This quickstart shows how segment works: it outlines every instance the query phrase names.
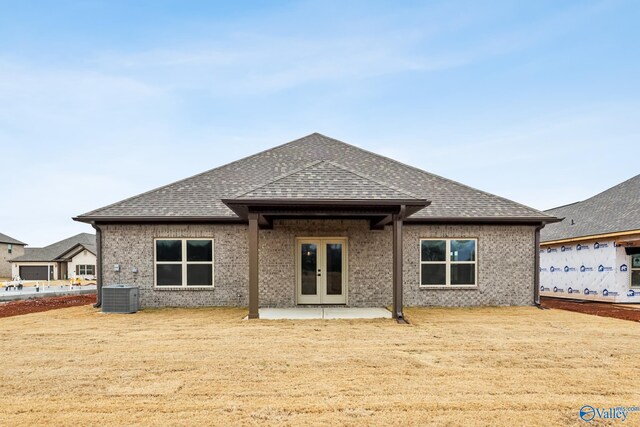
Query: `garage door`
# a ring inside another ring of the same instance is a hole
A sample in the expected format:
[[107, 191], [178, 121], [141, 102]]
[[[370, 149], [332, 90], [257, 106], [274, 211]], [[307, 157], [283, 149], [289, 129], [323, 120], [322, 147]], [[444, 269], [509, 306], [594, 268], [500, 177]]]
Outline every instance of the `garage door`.
[[22, 280], [48, 280], [47, 266], [19, 266], [19, 274]]

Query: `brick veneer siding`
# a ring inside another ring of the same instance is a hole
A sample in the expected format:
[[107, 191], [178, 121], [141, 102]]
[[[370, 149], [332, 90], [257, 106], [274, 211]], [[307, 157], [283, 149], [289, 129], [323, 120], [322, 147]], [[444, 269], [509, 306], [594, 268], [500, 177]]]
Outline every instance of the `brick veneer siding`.
[[[201, 224], [179, 225], [131, 225], [111, 224], [102, 226], [103, 276], [104, 284], [124, 283], [138, 285], [140, 289], [140, 306], [146, 307], [181, 306], [189, 307], [204, 306], [248, 306], [248, 249], [247, 226], [241, 225], [207, 225]], [[198, 289], [172, 290], [164, 289], [154, 290], [154, 238], [197, 238], [214, 238], [214, 288], [202, 290]], [[113, 264], [119, 264], [121, 269], [120, 275], [114, 271]], [[138, 274], [132, 274], [132, 267], [138, 268]]]
[[[140, 287], [141, 307], [184, 306], [248, 306], [248, 227], [244, 225], [133, 225], [102, 225], [104, 284], [123, 283], [134, 283]], [[533, 301], [534, 261], [534, 228], [526, 226], [444, 226], [404, 225], [404, 301], [407, 306], [433, 305], [442, 306], [510, 305], [531, 305]], [[392, 239], [391, 226], [381, 231], [371, 231], [367, 220], [275, 220], [273, 230], [260, 230], [259, 249], [259, 287], [261, 307], [288, 307], [296, 305], [296, 237], [346, 237], [348, 241], [348, 306], [387, 306], [391, 304], [392, 292]], [[153, 240], [163, 238], [214, 238], [214, 289], [156, 290], [153, 286]], [[455, 238], [474, 237], [478, 239], [478, 288], [467, 290], [447, 290], [424, 289], [419, 287], [420, 252], [419, 238], [448, 237]], [[113, 271], [113, 264], [120, 264], [121, 270], [119, 275]], [[136, 266], [139, 272], [136, 276], [130, 271]]]
[[[468, 306], [491, 305], [533, 305], [535, 247], [535, 226], [433, 226], [417, 225], [404, 227], [403, 273], [404, 277], [404, 305], [409, 306]], [[426, 289], [420, 287], [420, 238], [477, 238], [477, 289]]]
[[260, 307], [288, 307], [296, 305], [296, 237], [346, 237], [348, 250], [347, 262], [348, 266], [347, 302], [349, 306], [385, 306], [391, 303], [392, 293], [392, 262], [391, 253], [392, 249], [391, 230], [369, 231], [369, 221], [361, 220], [275, 220], [273, 230], [264, 230], [260, 231], [259, 262]]
[[25, 251], [24, 245], [12, 244], [12, 253], [8, 253], [8, 244], [4, 243], [0, 243], [0, 278], [12, 278], [12, 272], [11, 259], [20, 256], [24, 255]]

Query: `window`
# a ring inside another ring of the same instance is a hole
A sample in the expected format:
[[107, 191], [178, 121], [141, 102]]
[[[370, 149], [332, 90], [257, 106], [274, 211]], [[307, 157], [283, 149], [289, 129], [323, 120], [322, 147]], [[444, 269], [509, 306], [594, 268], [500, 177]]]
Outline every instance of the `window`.
[[631, 255], [631, 287], [640, 287], [640, 254]]
[[157, 287], [213, 287], [213, 239], [155, 239], [155, 283]]
[[79, 275], [95, 275], [95, 265], [76, 265], [76, 274]]
[[8, 253], [11, 254], [12, 252], [12, 244], [8, 244], [7, 247]]
[[421, 286], [476, 286], [476, 255], [477, 239], [423, 239], [420, 241], [421, 249], [420, 282]]

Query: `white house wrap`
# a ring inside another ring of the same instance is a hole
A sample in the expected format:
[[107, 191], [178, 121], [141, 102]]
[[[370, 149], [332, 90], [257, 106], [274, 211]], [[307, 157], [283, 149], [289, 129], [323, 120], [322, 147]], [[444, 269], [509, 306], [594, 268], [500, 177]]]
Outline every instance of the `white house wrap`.
[[547, 225], [541, 232], [540, 265], [540, 295], [542, 296], [623, 303], [640, 303], [640, 174], [585, 201], [553, 209], [546, 212], [565, 219], [561, 222]]

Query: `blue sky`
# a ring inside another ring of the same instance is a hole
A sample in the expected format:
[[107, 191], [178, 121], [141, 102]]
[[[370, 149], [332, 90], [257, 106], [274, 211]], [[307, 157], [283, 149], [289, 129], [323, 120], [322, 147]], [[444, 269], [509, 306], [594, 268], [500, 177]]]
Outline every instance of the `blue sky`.
[[638, 54], [640, 3], [633, 1], [556, 1], [514, 2], [444, 1], [440, 2], [316, 1], [291, 2], [103, 1], [0, 2], [0, 148], [5, 171], [1, 186], [4, 209], [0, 209], [0, 231], [38, 247], [92, 228], [70, 220], [73, 216], [316, 131], [542, 210], [581, 200], [639, 173], [640, 107], [640, 58]]

